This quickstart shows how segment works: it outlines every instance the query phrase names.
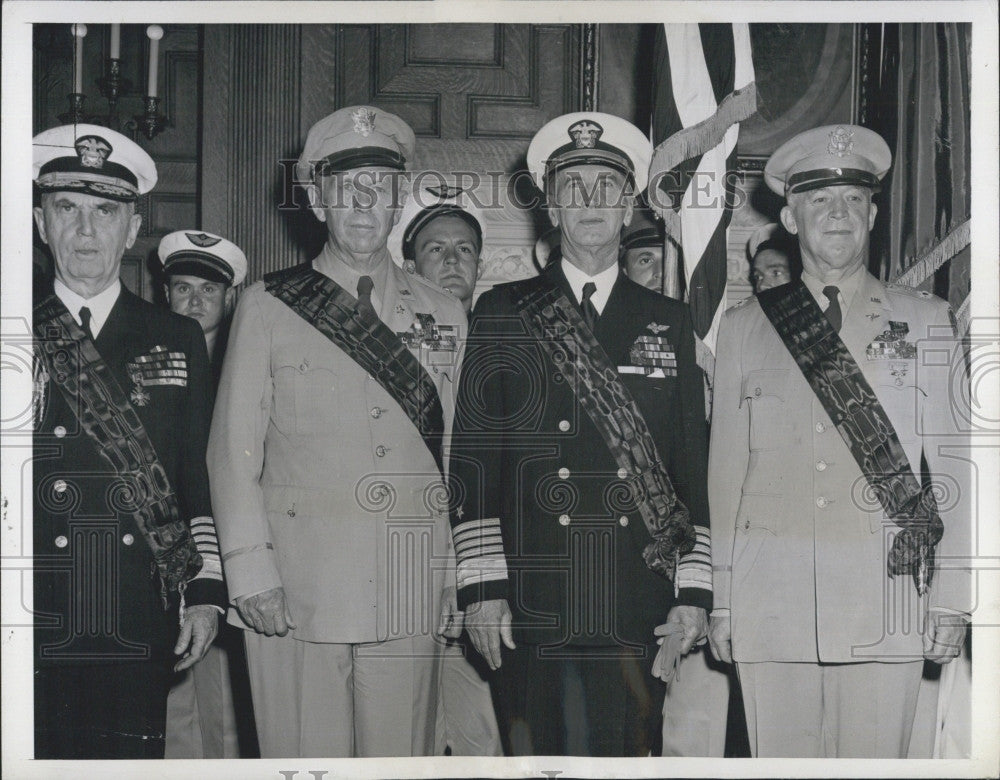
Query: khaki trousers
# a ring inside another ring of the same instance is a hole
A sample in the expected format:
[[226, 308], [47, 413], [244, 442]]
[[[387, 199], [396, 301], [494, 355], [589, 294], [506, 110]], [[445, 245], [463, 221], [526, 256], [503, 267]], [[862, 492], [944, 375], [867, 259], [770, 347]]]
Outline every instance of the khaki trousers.
[[430, 635], [363, 644], [317, 643], [296, 640], [290, 635], [269, 637], [247, 630], [245, 634], [252, 698], [262, 758], [289, 757], [368, 757], [433, 755], [438, 702], [440, 647]]
[[503, 751], [489, 684], [479, 670], [489, 668], [470, 644], [451, 641], [443, 648], [443, 660], [441, 701], [443, 712], [443, 741], [454, 756], [503, 756]]
[[713, 657], [707, 645], [701, 645], [682, 658], [676, 679], [667, 687], [663, 707], [663, 756], [688, 757], [723, 757], [725, 752], [729, 697], [729, 678], [726, 666]]
[[753, 757], [840, 758], [906, 758], [923, 666], [922, 660], [918, 662], [833, 664], [764, 662], [760, 663], [736, 663], [745, 706], [749, 741]]

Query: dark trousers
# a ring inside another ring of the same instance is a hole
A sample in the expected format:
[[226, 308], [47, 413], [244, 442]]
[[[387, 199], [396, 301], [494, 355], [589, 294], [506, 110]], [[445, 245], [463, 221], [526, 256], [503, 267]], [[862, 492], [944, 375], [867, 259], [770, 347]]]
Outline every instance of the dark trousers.
[[166, 660], [102, 665], [65, 665], [37, 667], [34, 674], [35, 708], [35, 759], [127, 759], [162, 758], [164, 753], [164, 732], [167, 694], [170, 680], [170, 663]]
[[567, 646], [558, 649], [520, 644], [514, 652], [504, 648], [501, 669], [492, 675], [491, 683], [505, 755], [659, 756], [661, 751], [661, 731], [664, 684], [650, 673], [657, 645], [636, 648]]

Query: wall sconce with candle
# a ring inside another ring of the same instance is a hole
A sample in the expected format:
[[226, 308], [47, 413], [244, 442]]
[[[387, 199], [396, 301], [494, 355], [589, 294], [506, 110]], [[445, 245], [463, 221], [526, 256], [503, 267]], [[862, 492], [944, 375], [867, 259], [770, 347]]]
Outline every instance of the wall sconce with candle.
[[85, 24], [73, 24], [71, 30], [74, 40], [73, 92], [69, 94], [70, 111], [58, 116], [65, 125], [84, 122], [100, 124], [116, 130], [126, 130], [136, 142], [140, 133], [151, 140], [168, 125], [168, 118], [159, 113], [160, 98], [158, 94], [159, 59], [159, 43], [165, 33], [161, 25], [149, 25], [146, 29], [146, 35], [149, 40], [149, 57], [146, 94], [143, 98], [144, 113], [136, 114], [123, 124], [118, 115], [118, 101], [121, 95], [128, 93], [133, 85], [122, 77], [121, 44], [121, 24], [111, 24], [109, 52], [105, 65], [105, 75], [97, 81], [101, 94], [108, 100], [108, 113], [104, 115], [87, 114], [85, 107], [86, 96], [83, 91], [83, 43], [88, 31]]

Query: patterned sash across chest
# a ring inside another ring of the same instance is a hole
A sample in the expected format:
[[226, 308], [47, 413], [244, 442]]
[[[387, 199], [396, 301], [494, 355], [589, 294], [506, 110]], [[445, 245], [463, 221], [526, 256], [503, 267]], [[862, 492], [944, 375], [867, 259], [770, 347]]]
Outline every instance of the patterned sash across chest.
[[425, 369], [395, 333], [379, 320], [369, 324], [356, 312], [357, 300], [333, 280], [306, 264], [265, 275], [264, 280], [266, 290], [287, 306], [342, 350], [381, 385], [406, 413], [418, 430], [443, 474], [442, 445], [444, 426], [443, 411], [435, 385]]
[[933, 492], [922, 490], [892, 424], [861, 369], [804, 284], [799, 281], [766, 291], [757, 297], [760, 305], [839, 432], [887, 515], [900, 527], [889, 552], [887, 564], [889, 575], [911, 574], [918, 593], [923, 596], [930, 584], [934, 568], [934, 547], [944, 533]]
[[586, 325], [576, 306], [558, 287], [542, 277], [537, 277], [517, 300], [518, 312], [527, 329], [546, 351], [547, 355], [575, 390], [577, 400], [599, 432], [619, 467], [627, 471], [629, 487], [652, 540], [643, 551], [643, 557], [649, 569], [674, 580], [678, 558], [693, 548], [696, 537], [687, 509], [676, 494], [641, 411], [618, 374], [615, 366]]
[[136, 412], [97, 349], [57, 296], [51, 294], [36, 304], [34, 311], [35, 346], [49, 381], [53, 382], [67, 401], [67, 406], [77, 414], [81, 427], [92, 440], [96, 450], [117, 476], [115, 484], [109, 489], [114, 495], [116, 504], [132, 516], [152, 553], [160, 574], [163, 600], [166, 608], [168, 591], [183, 592], [186, 582], [201, 571], [202, 561], [186, 521], [180, 517], [177, 500], [151, 440]]

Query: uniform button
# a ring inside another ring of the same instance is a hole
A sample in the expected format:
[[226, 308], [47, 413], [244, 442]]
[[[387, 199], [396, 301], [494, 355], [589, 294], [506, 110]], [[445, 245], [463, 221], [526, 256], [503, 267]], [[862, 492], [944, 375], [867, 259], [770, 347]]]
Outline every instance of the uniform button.
[[628, 473], [625, 468], [620, 468], [617, 472], [617, 477], [620, 479], [626, 479], [628, 475]]
[[389, 449], [382, 445], [378, 445], [375, 450], [375, 454], [379, 457], [385, 457]]
[[65, 548], [68, 544], [68, 540], [66, 536], [60, 535], [54, 541], [56, 547], [61, 548]]
[[569, 525], [570, 521], [570, 518], [568, 514], [562, 514], [558, 519], [559, 524], [565, 526]]
[[751, 526], [751, 522], [749, 518], [747, 519], [746, 519], [743, 526], [744, 530], [749, 530]]
[[761, 388], [757, 387], [756, 389], [755, 387], [754, 395], [757, 397], [761, 396], [762, 393]]
[[820, 508], [824, 508], [828, 505], [828, 501], [825, 497], [821, 496], [816, 499], [816, 505]]
[[827, 463], [823, 460], [819, 460], [815, 465], [816, 471], [824, 471], [827, 467]]
[[64, 426], [59, 425], [55, 427], [53, 431], [54, 435], [58, 438], [62, 438], [66, 436], [67, 431]]
[[134, 543], [134, 537], [131, 533], [126, 533], [122, 538], [123, 545], [130, 546]]
[[621, 516], [620, 516], [618, 521], [621, 526], [623, 527], [627, 527], [629, 523], [629, 519], [627, 516], [623, 515]]
[[826, 426], [823, 422], [820, 422], [816, 423], [815, 428], [816, 432], [821, 433], [822, 433], [826, 430]]
[[559, 430], [565, 432], [570, 429], [570, 424], [568, 420], [561, 420], [558, 424]]
[[383, 411], [384, 410], [377, 406], [370, 409], [370, 414], [372, 418], [377, 419], [380, 417]]
[[53, 491], [57, 494], [61, 494], [67, 490], [67, 484], [64, 480], [60, 479], [54, 482], [53, 487]]
[[559, 478], [564, 480], [569, 478], [570, 472], [568, 468], [563, 467], [558, 470], [558, 474]]

